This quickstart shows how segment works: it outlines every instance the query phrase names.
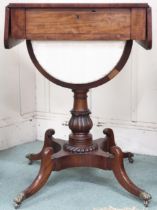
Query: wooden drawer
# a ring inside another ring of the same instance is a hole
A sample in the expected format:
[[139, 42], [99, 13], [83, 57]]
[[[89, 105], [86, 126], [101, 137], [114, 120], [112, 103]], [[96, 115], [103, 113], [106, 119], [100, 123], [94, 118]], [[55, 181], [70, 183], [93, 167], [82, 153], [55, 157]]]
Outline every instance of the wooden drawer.
[[21, 9], [17, 9], [11, 9], [11, 34], [13, 38], [24, 39], [59, 40], [127, 40], [131, 39], [140, 40], [145, 40], [146, 36], [146, 8], [116, 8], [90, 9], [48, 9]]
[[104, 10], [94, 10], [81, 11], [77, 10], [71, 11], [61, 11], [43, 10], [28, 10], [26, 13], [26, 35], [29, 39], [29, 37], [38, 38], [42, 37], [54, 39], [95, 39], [129, 39], [130, 35], [130, 10], [128, 9], [123, 10], [119, 9], [106, 9]]

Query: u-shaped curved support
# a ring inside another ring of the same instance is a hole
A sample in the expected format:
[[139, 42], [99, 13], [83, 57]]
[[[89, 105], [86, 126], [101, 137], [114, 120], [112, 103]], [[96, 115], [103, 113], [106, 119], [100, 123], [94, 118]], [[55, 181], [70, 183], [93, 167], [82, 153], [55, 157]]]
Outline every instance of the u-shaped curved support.
[[52, 82], [60, 86], [61, 86], [72, 89], [88, 89], [96, 87], [101, 85], [109, 81], [115, 77], [122, 69], [126, 63], [130, 55], [132, 47], [133, 41], [131, 40], [126, 41], [126, 42], [122, 55], [120, 59], [113, 69], [110, 73], [99, 79], [95, 81], [87, 83], [81, 84], [77, 84], [65, 82], [58, 79], [54, 77], [45, 70], [40, 64], [35, 55], [31, 40], [26, 40], [26, 43], [29, 55], [33, 63], [42, 75]]

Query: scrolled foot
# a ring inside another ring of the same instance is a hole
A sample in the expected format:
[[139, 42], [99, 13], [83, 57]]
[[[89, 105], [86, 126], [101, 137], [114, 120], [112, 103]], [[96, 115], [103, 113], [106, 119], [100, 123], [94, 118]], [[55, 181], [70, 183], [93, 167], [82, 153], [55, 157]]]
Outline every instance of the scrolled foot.
[[148, 193], [144, 191], [140, 193], [140, 198], [143, 200], [145, 208], [146, 207], [148, 207], [149, 203], [152, 198], [152, 196]]
[[25, 196], [23, 192], [19, 194], [14, 200], [14, 205], [15, 209], [19, 208], [22, 202], [25, 198]]
[[109, 137], [113, 138], [114, 140], [114, 134], [112, 129], [110, 128], [105, 128], [103, 131], [103, 133]]
[[46, 137], [50, 138], [51, 137], [55, 134], [55, 130], [53, 129], [48, 129], [47, 131], [46, 129], [45, 136]]
[[104, 147], [104, 151], [111, 153], [111, 147], [116, 146], [114, 135], [114, 133], [112, 129], [110, 128], [105, 128], [103, 131], [103, 132], [105, 135]]

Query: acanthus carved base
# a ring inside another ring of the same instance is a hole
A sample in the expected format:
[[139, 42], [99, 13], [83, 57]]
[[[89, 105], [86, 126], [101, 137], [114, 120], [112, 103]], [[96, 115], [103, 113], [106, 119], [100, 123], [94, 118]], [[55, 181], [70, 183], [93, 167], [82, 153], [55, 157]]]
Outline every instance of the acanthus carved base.
[[80, 147], [69, 145], [69, 143], [66, 143], [64, 146], [64, 150], [69, 152], [76, 153], [86, 153], [98, 150], [98, 145], [95, 143], [91, 144], [93, 145], [82, 147], [83, 148]]
[[131, 181], [126, 172], [124, 167], [123, 160], [128, 157], [129, 153], [123, 153], [119, 147], [115, 145], [114, 135], [112, 129], [106, 129], [103, 131], [105, 135], [104, 138], [96, 139], [98, 140], [93, 141], [97, 148], [93, 151], [86, 151], [81, 153], [77, 151], [66, 151], [65, 148], [67, 144], [67, 141], [59, 139], [56, 139], [53, 137], [54, 133], [54, 129], [48, 129], [45, 134], [45, 140], [44, 145], [41, 151], [37, 154], [29, 154], [27, 157], [31, 162], [35, 160], [41, 160], [40, 170], [36, 178], [28, 188], [27, 188], [14, 199], [15, 207], [18, 208], [22, 202], [22, 201], [31, 196], [41, 189], [46, 183], [52, 171], [59, 171], [67, 168], [78, 167], [93, 167], [105, 170], [111, 170], [122, 187], [129, 192], [143, 200], [145, 206], [149, 206], [148, 205], [151, 199], [151, 195], [138, 187]]

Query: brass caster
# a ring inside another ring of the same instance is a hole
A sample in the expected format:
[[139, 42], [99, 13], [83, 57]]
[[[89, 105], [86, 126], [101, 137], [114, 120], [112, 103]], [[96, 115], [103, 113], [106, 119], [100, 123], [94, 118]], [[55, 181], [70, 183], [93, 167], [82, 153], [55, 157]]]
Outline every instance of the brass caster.
[[31, 158], [32, 154], [28, 154], [25, 156], [28, 160], [28, 164], [31, 165], [32, 165], [33, 161], [32, 159], [31, 161]]
[[25, 197], [24, 193], [20, 193], [14, 200], [14, 207], [15, 209], [19, 208], [21, 204]]
[[147, 207], [148, 207], [149, 203], [149, 201], [144, 201], [144, 206]]
[[13, 203], [15, 204], [13, 204], [15, 209], [18, 209], [19, 208], [21, 204]]
[[148, 207], [149, 204], [151, 199], [152, 199], [152, 196], [148, 193], [143, 191], [142, 193], [141, 191], [140, 197], [143, 201], [144, 202], [144, 206], [147, 207]]

